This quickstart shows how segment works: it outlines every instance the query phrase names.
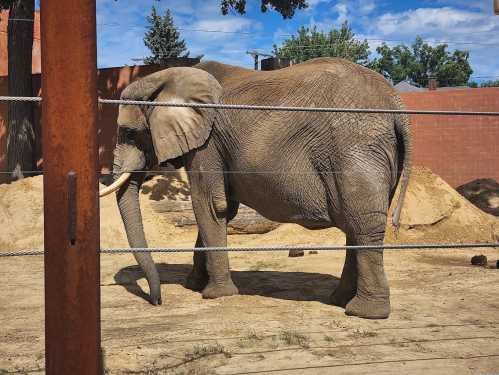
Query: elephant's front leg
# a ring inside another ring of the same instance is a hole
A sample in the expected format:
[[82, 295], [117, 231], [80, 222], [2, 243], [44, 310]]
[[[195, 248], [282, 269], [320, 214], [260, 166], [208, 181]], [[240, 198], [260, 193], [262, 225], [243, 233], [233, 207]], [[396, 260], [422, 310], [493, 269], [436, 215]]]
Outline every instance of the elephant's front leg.
[[[199, 231], [200, 240], [205, 247], [227, 247], [226, 222], [226, 213], [214, 204], [207, 201], [199, 201], [193, 198], [193, 204]], [[228, 255], [226, 251], [209, 251], [205, 253], [206, 255], [206, 269], [208, 276], [208, 283], [202, 291], [203, 298], [216, 298], [238, 294], [238, 290], [231, 279]], [[202, 262], [202, 259], [197, 259], [198, 262]], [[198, 267], [203, 264], [199, 264]]]
[[[224, 177], [221, 160], [208, 150], [204, 153], [199, 153], [195, 155], [188, 165], [188, 170], [191, 188], [193, 207], [198, 227], [198, 245], [205, 247], [227, 247], [227, 225], [228, 207], [225, 189]], [[203, 298], [216, 298], [238, 294], [238, 290], [231, 279], [228, 255], [226, 251], [209, 251], [204, 253], [206, 258], [206, 269], [208, 276], [208, 282], [202, 291]], [[194, 272], [202, 272], [203, 255], [195, 255], [195, 267]]]

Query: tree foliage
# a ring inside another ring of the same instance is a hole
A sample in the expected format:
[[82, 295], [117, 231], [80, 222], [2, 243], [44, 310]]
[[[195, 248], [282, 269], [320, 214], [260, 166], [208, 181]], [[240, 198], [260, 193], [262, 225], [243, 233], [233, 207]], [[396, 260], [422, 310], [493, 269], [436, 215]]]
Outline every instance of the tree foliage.
[[372, 61], [368, 66], [377, 71], [393, 81], [395, 84], [404, 80], [410, 80], [422, 86], [427, 86], [429, 78], [436, 78], [441, 86], [457, 86], [466, 85], [473, 71], [469, 62], [469, 52], [458, 50], [451, 52], [447, 50], [448, 44], [441, 44], [434, 47], [423, 41], [421, 37], [417, 37], [411, 47], [400, 44], [392, 48], [385, 43], [378, 47], [377, 51], [380, 56]]
[[499, 87], [499, 80], [491, 80], [483, 82], [480, 85], [480, 87]]
[[[32, 96], [32, 55], [34, 20], [34, 0], [0, 0], [0, 9], [9, 9], [9, 18], [7, 31], [8, 35], [8, 95], [13, 96]], [[35, 135], [33, 128], [33, 104], [28, 102], [8, 102], [7, 166], [12, 179], [19, 179], [24, 177], [24, 171], [35, 170], [34, 151]]]
[[[274, 10], [281, 14], [284, 19], [289, 19], [293, 17], [297, 9], [304, 9], [308, 7], [307, 0], [261, 0], [260, 8], [263, 13], [269, 10], [269, 9]], [[221, 0], [221, 10], [224, 15], [228, 14], [230, 10], [234, 10], [240, 14], [244, 14], [246, 9], [246, 0]]]
[[292, 36], [291, 38], [284, 41], [281, 47], [274, 46], [273, 52], [277, 57], [288, 58], [296, 63], [302, 62], [317, 57], [341, 57], [363, 65], [368, 64], [369, 50], [369, 46], [366, 40], [362, 41], [355, 39], [355, 35], [348, 23], [344, 22], [340, 29], [332, 29], [328, 32], [324, 32], [318, 31], [316, 27], [311, 28], [300, 27], [297, 32], [297, 36]]
[[153, 6], [150, 14], [147, 18], [148, 25], [148, 30], [144, 37], [144, 43], [149, 48], [153, 55], [143, 60], [147, 64], [163, 64], [166, 59], [180, 57], [188, 57], [189, 53], [183, 39], [181, 39], [180, 34], [174, 24], [170, 10], [167, 10], [164, 16], [158, 14], [155, 7]]
[[3, 9], [9, 9], [14, 2], [16, 0], [0, 0], [0, 10]]

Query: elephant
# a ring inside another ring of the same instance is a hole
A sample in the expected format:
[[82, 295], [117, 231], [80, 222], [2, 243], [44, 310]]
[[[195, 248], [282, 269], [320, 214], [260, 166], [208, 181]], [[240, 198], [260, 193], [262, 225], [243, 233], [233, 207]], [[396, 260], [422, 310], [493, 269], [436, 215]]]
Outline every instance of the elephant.
[[[139, 205], [138, 194], [143, 178], [140, 171], [158, 163], [169, 163], [186, 169], [191, 186], [192, 204], [198, 227], [198, 235], [195, 247], [225, 247], [227, 243], [226, 224], [235, 217], [240, 203], [247, 205], [268, 219], [283, 223], [295, 223], [310, 229], [337, 227], [345, 232], [347, 245], [383, 245], [389, 207], [400, 182], [400, 191], [393, 214], [393, 224], [397, 227], [410, 176], [412, 142], [409, 117], [402, 113], [353, 113], [335, 112], [321, 113], [281, 111], [126, 105], [120, 105], [118, 117], [118, 139], [114, 154], [113, 183], [101, 192], [101, 196], [115, 191], [130, 247], [147, 247]], [[156, 72], [132, 83], [122, 91], [121, 99], [193, 103], [249, 104], [253, 105], [404, 109], [400, 98], [384, 77], [366, 68], [344, 59], [318, 58], [275, 71], [254, 71], [210, 61], [191, 67], [175, 67]], [[348, 249], [338, 286], [331, 292], [330, 303], [344, 308], [347, 315], [373, 319], [387, 318], [390, 313], [390, 291], [384, 268], [382, 248], [369, 249]], [[185, 283], [188, 288], [201, 292], [205, 299], [238, 294], [238, 289], [231, 279], [228, 252], [194, 251], [192, 270]], [[161, 304], [160, 280], [150, 253], [135, 254], [149, 282], [151, 303]]]

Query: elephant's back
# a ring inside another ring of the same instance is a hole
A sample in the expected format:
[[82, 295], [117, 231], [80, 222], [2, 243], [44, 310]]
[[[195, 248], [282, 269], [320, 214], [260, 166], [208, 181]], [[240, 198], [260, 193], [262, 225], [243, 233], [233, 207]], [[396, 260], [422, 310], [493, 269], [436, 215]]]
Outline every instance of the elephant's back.
[[[400, 100], [388, 82], [381, 75], [344, 59], [320, 58], [280, 70], [244, 76], [237, 82], [231, 81], [223, 86], [224, 92], [222, 98], [222, 103], [233, 104], [310, 107], [400, 109]], [[253, 138], [257, 140], [278, 138], [273, 143], [286, 142], [290, 139], [303, 139], [302, 132], [307, 132], [316, 139], [322, 139], [325, 131], [332, 132], [336, 135], [358, 133], [359, 138], [380, 135], [393, 131], [393, 116], [380, 114], [361, 114], [326, 112], [246, 111], [227, 111], [226, 114], [233, 132], [241, 134], [244, 139]], [[368, 130], [365, 126], [366, 122], [374, 123]]]
[[224, 89], [222, 101], [228, 104], [239, 104], [285, 106], [336, 107], [390, 109], [400, 109], [400, 99], [391, 85], [378, 73], [347, 60], [334, 58], [318, 58], [280, 70], [265, 72], [257, 72], [244, 70], [224, 77], [222, 85]]

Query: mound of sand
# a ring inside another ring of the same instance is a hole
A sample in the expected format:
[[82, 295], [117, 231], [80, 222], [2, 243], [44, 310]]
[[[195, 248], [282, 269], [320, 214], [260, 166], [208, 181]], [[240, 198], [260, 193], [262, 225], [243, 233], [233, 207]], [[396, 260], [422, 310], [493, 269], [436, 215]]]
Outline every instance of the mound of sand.
[[[0, 251], [28, 249], [43, 249], [43, 180], [42, 175], [7, 184], [0, 185]], [[177, 228], [162, 216], [154, 212], [151, 206], [150, 194], [141, 194], [140, 199], [145, 231], [149, 246], [153, 247], [168, 244], [172, 241], [176, 244], [191, 246], [195, 238], [195, 233]], [[115, 196], [112, 194], [100, 200], [100, 215], [101, 247], [128, 247], [128, 244], [117, 206]]]
[[[413, 168], [411, 179], [401, 215], [401, 228], [397, 231], [389, 224], [387, 230], [386, 243], [433, 243], [496, 242], [499, 237], [499, 220], [491, 215], [483, 212], [463, 197], [442, 179], [426, 168]], [[394, 209], [392, 204], [390, 212]]]
[[[389, 223], [387, 230], [386, 243], [405, 243], [494, 242], [499, 240], [499, 219], [485, 213], [476, 207], [429, 170], [422, 168], [414, 168], [411, 181], [401, 217], [401, 226], [397, 232]], [[0, 251], [43, 248], [43, 181], [41, 176], [24, 179], [10, 184], [0, 185]], [[152, 188], [158, 185], [158, 179], [154, 179], [146, 183], [140, 196], [146, 236], [151, 247], [162, 246], [193, 246], [196, 234], [196, 230], [194, 226], [180, 228], [171, 221], [171, 214], [157, 213], [158, 200], [164, 199], [185, 201], [188, 206], [188, 190], [180, 178], [172, 178], [167, 190], [171, 193], [163, 194]], [[230, 237], [241, 237], [229, 243], [260, 245], [272, 245], [345, 244], [345, 238], [342, 232], [335, 228], [322, 230], [310, 231], [297, 225], [285, 224], [265, 234]], [[101, 199], [101, 247], [128, 247], [114, 195]], [[166, 183], [161, 179], [160, 184]]]

